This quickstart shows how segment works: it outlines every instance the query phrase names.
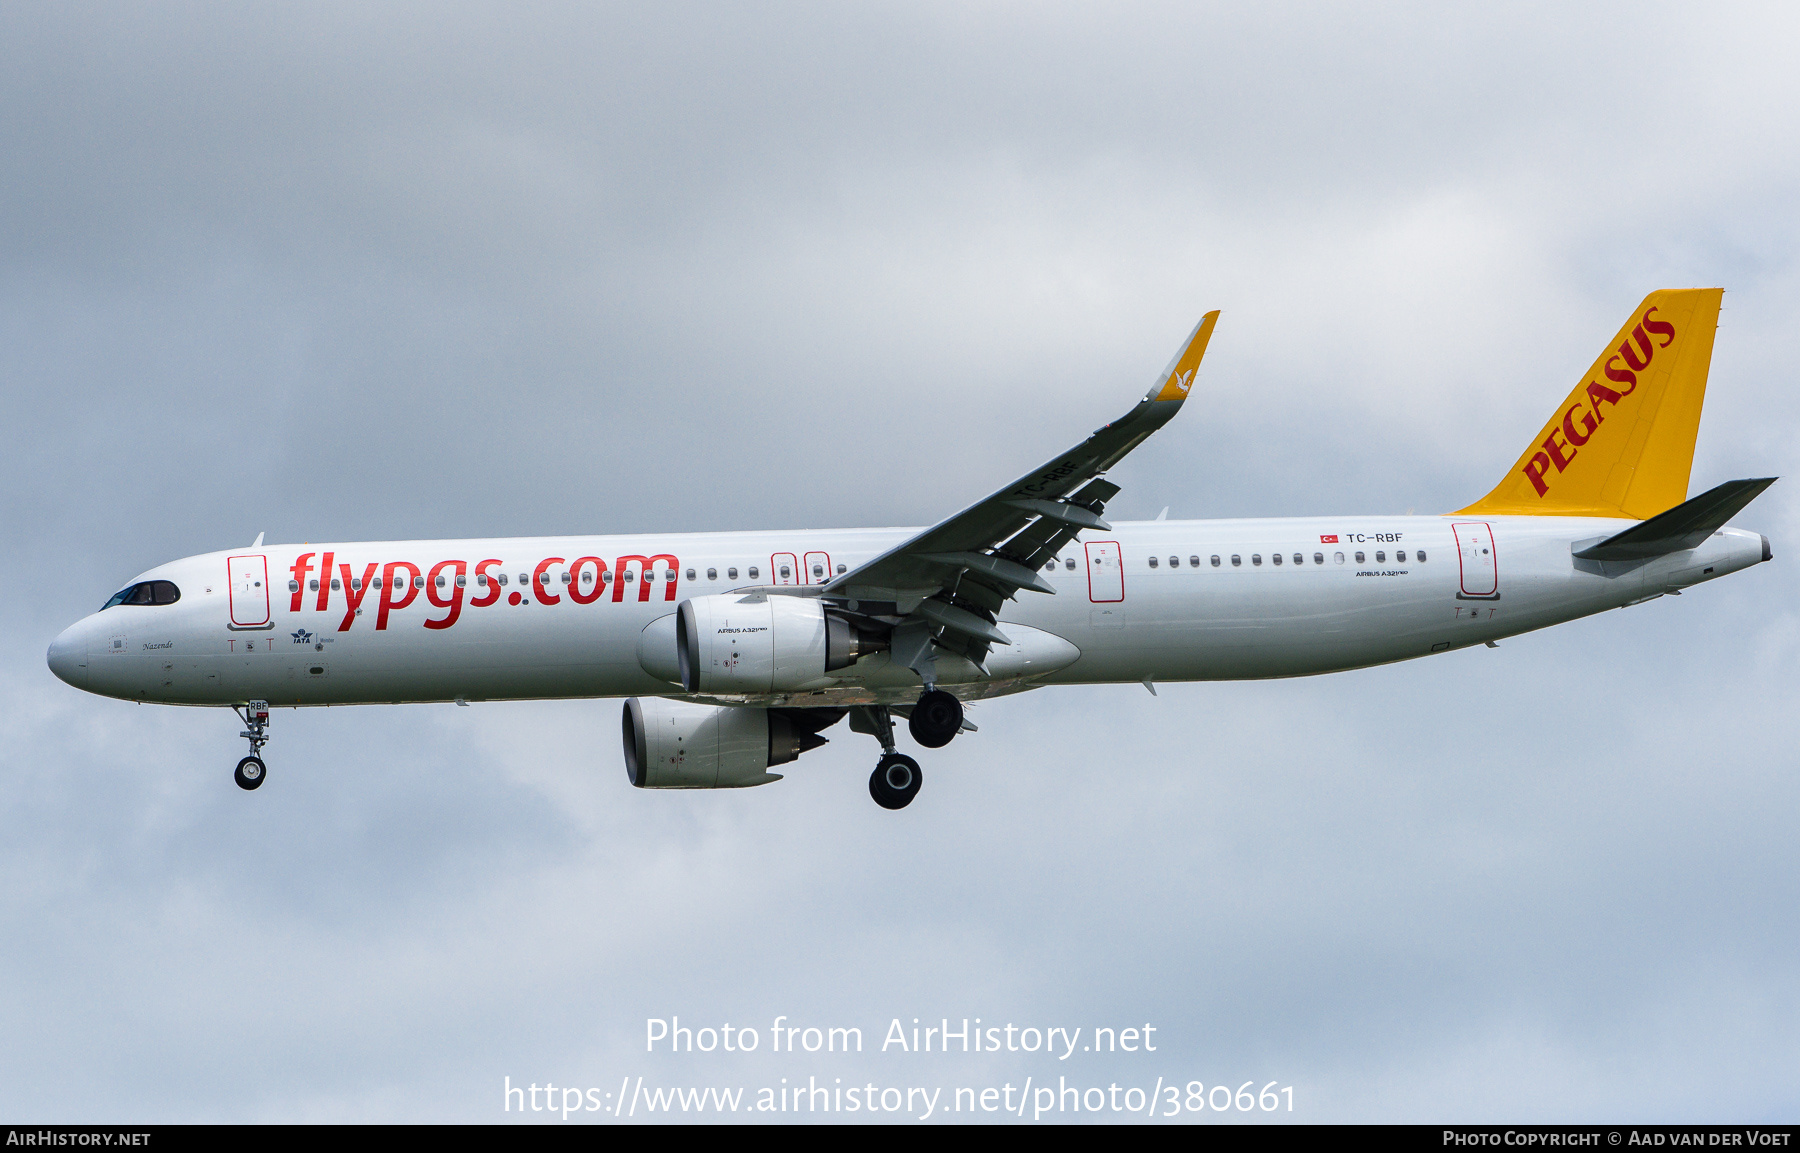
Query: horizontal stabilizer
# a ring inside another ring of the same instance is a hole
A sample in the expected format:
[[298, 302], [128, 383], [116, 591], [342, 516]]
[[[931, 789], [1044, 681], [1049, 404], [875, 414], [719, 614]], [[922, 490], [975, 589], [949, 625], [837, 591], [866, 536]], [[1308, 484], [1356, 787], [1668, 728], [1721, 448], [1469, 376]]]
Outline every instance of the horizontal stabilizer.
[[1620, 533], [1574, 553], [1578, 559], [1611, 561], [1649, 558], [1696, 547], [1738, 513], [1777, 479], [1772, 477], [1729, 481]]

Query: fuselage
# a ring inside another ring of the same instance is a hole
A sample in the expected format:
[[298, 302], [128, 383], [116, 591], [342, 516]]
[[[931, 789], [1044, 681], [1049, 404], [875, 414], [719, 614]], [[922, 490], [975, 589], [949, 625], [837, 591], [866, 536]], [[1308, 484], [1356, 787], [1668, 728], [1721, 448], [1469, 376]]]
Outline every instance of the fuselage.
[[[674, 665], [673, 617], [681, 600], [747, 588], [806, 590], [882, 554], [919, 530], [894, 528], [264, 546], [188, 557], [147, 571], [126, 588], [163, 580], [179, 591], [174, 603], [114, 604], [72, 625], [50, 647], [48, 662], [58, 677], [84, 690], [129, 700], [198, 705], [267, 701], [271, 706], [682, 695]], [[1692, 549], [1629, 563], [1580, 561], [1572, 551], [1636, 522], [1572, 517], [1331, 517], [1124, 523], [1067, 546], [1043, 572], [1055, 595], [1023, 591], [997, 615], [1014, 646], [996, 646], [983, 669], [959, 661], [942, 669], [943, 686], [964, 699], [998, 695], [1050, 684], [1246, 679], [1309, 675], [1380, 664], [1480, 644], [1679, 590], [1770, 558], [1765, 537], [1723, 528]], [[798, 693], [731, 699], [746, 704], [904, 703], [918, 696], [919, 678], [876, 654]]]

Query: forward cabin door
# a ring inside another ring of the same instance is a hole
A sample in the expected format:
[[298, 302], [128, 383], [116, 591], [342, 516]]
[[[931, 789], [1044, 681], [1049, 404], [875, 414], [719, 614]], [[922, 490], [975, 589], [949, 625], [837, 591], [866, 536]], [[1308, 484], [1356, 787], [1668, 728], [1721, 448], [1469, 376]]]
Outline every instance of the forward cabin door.
[[267, 577], [266, 557], [261, 555], [229, 557], [227, 563], [231, 622], [233, 626], [243, 628], [264, 626], [270, 623], [270, 601]]
[[1488, 599], [1497, 599], [1497, 559], [1490, 525], [1483, 522], [1466, 522], [1452, 524], [1457, 542], [1461, 577], [1461, 593], [1464, 597]]
[[1121, 551], [1117, 542], [1088, 542], [1085, 547], [1091, 601], [1095, 603], [1110, 603], [1123, 601], [1124, 597]]

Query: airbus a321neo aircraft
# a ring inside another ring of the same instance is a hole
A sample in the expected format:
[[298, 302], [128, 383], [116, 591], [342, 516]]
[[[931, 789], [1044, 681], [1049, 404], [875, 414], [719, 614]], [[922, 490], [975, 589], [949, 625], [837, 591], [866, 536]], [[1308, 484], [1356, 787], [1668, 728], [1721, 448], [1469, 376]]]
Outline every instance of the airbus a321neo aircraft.
[[826, 742], [820, 733], [844, 718], [883, 749], [868, 786], [877, 804], [899, 810], [920, 791], [920, 766], [897, 748], [892, 717], [901, 716], [917, 744], [936, 749], [967, 729], [963, 703], [1057, 685], [1284, 677], [1358, 668], [1464, 648], [1668, 594], [1771, 559], [1767, 537], [1724, 525], [1774, 479], [1732, 480], [1689, 500], [1686, 491], [1723, 290], [1660, 290], [1644, 299], [1489, 495], [1459, 511], [1435, 517], [1350, 516], [1107, 523], [1103, 509], [1120, 489], [1105, 476], [1186, 402], [1219, 313], [1207, 313], [1138, 405], [1073, 448], [934, 527], [285, 545], [219, 552], [175, 561], [143, 573], [50, 645], [48, 666], [69, 685], [126, 700], [239, 708], [251, 750], [235, 769], [242, 789], [261, 786], [272, 706], [623, 697], [623, 751], [629, 781], [640, 788], [741, 788], [782, 779], [771, 770]]

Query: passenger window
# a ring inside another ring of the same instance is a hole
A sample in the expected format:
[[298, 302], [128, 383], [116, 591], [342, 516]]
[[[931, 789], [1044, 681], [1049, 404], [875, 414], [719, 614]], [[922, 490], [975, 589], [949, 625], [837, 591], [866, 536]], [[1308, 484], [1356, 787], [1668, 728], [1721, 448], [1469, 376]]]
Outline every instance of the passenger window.
[[523, 584], [521, 585], [530, 583], [530, 579], [528, 575], [524, 573], [520, 573], [518, 576], [518, 583]]
[[839, 575], [845, 574], [847, 570], [846, 565], [842, 563], [838, 563], [836, 566], [836, 573]]
[[1365, 554], [1361, 551], [1357, 551], [1354, 555], [1356, 563], [1360, 564], [1365, 563]]
[[[581, 578], [583, 584], [590, 584], [593, 582], [594, 576], [592, 570], [584, 569]], [[459, 584], [462, 582], [459, 577]]]
[[1380, 551], [1378, 550], [1375, 555], [1377, 563], [1386, 563], [1386, 556], [1385, 551]]
[[1314, 553], [1313, 562], [1316, 565], [1323, 565], [1325, 561], [1323, 553]]
[[715, 581], [718, 579], [717, 574], [717, 570], [714, 566], [707, 569], [707, 579], [710, 581]]
[[1148, 563], [1150, 568], [1154, 569], [1158, 567], [1158, 558], [1154, 556], [1148, 557]]
[[[412, 579], [414, 589], [423, 589], [425, 582], [423, 575], [415, 575]], [[439, 581], [440, 587], [442, 583], [442, 579], [440, 576]]]
[[732, 580], [738, 579], [738, 569], [735, 567], [728, 567], [728, 578]]
[[600, 579], [603, 584], [608, 584], [612, 582], [613, 572], [609, 570], [602, 570]]
[[1407, 558], [1405, 550], [1398, 550], [1396, 553], [1396, 561], [1400, 563], [1405, 563]]
[[1168, 559], [1169, 567], [1174, 568], [1178, 568], [1180, 563], [1178, 556], [1170, 556]]
[[1345, 554], [1341, 552], [1334, 553], [1334, 562], [1340, 565], [1345, 563]]
[[301, 589], [297, 580], [290, 579], [288, 586], [290, 592], [297, 592]]
[[759, 570], [758, 566], [750, 566], [747, 571], [749, 579], [759, 579]]
[[1210, 563], [1212, 567], [1220, 567], [1221, 559], [1219, 555], [1215, 554], [1210, 557]]
[[1293, 555], [1293, 564], [1300, 565], [1304, 563], [1303, 554], [1297, 553]]
[[790, 576], [790, 568], [786, 565], [782, 565], [779, 569], [780, 576], [786, 578]]
[[332, 591], [341, 591], [341, 581], [337, 578], [333, 578], [330, 583], [330, 587]]
[[622, 570], [622, 579], [631, 583], [635, 583], [635, 572], [628, 568]]
[[313, 579], [309, 581], [309, 591], [318, 592], [319, 583], [317, 579]]
[[569, 584], [571, 579], [569, 572], [565, 571], [560, 573], [560, 582], [564, 584]]
[[1053, 558], [1044, 565], [1044, 569], [1048, 571], [1056, 569], [1056, 560]]
[[1237, 554], [1232, 554], [1231, 559], [1231, 563], [1233, 567], [1241, 567], [1242, 562], [1241, 555]]
[[1077, 568], [1075, 558], [1071, 557], [1066, 559], [1065, 566], [1068, 571], [1073, 571]]
[[497, 577], [498, 583], [502, 586], [508, 585], [509, 579], [508, 574], [500, 573]]
[[812, 573], [815, 579], [822, 579], [825, 574], [824, 566], [816, 564], [812, 566]]
[[692, 567], [686, 570], [686, 579], [692, 581], [696, 579], [695, 571]]
[[1423, 564], [1426, 560], [1426, 553], [1422, 550], [1418, 550], [1415, 555], [1416, 561]]
[[[1278, 566], [1283, 565], [1283, 558], [1282, 554], [1272, 554], [1272, 563]], [[1260, 563], [1259, 558], [1253, 558], [1253, 563]]]
[[1251, 562], [1253, 566], [1260, 566], [1262, 563], [1262, 558], [1260, 554], [1252, 554]]
[[1194, 555], [1189, 558], [1189, 565], [1196, 568], [1200, 567], [1200, 558], [1196, 555]]

